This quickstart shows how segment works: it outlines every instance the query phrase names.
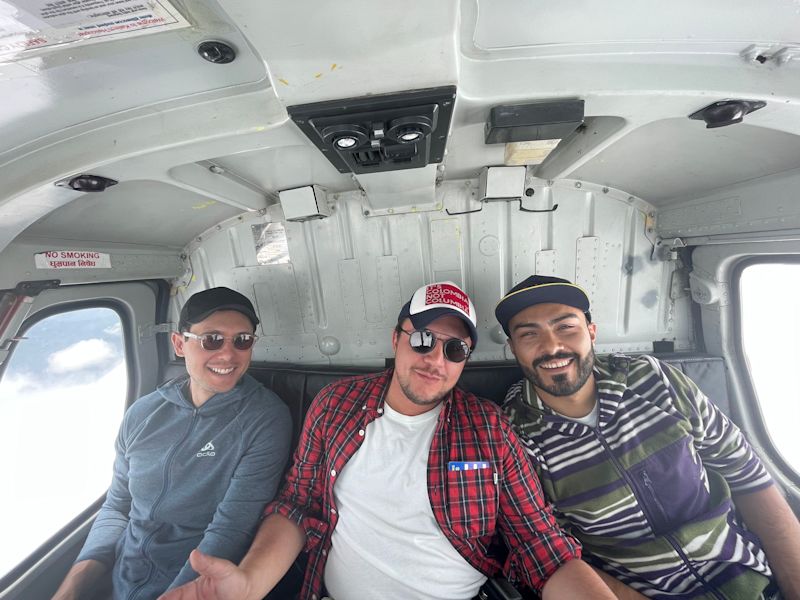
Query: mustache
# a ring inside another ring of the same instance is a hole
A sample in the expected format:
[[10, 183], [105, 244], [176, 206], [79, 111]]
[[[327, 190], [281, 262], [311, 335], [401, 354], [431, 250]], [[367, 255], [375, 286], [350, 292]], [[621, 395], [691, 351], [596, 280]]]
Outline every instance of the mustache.
[[579, 360], [580, 357], [576, 353], [560, 352], [555, 354], [542, 356], [538, 358], [533, 361], [532, 366], [535, 368], [541, 365], [542, 363], [554, 360], [563, 359], [574, 359]]
[[432, 377], [444, 378], [445, 376], [444, 372], [443, 372], [436, 370], [417, 369], [417, 372], [419, 372]]

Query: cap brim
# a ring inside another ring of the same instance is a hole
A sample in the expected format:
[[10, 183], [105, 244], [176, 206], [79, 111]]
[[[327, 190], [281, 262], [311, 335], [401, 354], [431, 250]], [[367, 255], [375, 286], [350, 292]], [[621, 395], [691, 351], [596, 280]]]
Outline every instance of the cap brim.
[[223, 310], [229, 310], [238, 312], [249, 318], [256, 328], [260, 322], [258, 318], [254, 312], [239, 304], [233, 305], [225, 305], [217, 306], [199, 315], [195, 315], [191, 320], [186, 319], [188, 323], [195, 324], [204, 320], [214, 313]]
[[522, 289], [507, 295], [499, 302], [495, 310], [496, 318], [508, 335], [509, 333], [508, 324], [513, 317], [524, 309], [537, 304], [549, 303], [560, 304], [571, 306], [585, 312], [589, 310], [590, 306], [588, 296], [579, 286], [569, 283], [549, 283]]

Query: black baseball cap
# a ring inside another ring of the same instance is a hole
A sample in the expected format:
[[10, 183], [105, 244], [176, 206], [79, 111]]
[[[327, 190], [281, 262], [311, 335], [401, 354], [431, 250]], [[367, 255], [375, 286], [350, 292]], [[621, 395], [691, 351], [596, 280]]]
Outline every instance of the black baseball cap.
[[231, 310], [239, 312], [248, 317], [252, 323], [254, 328], [260, 323], [252, 304], [246, 296], [236, 291], [226, 287], [215, 287], [193, 294], [183, 306], [180, 315], [179, 327], [183, 329], [186, 325], [191, 325], [201, 322], [215, 312], [222, 310]]
[[509, 324], [510, 320], [523, 309], [537, 304], [548, 303], [561, 304], [577, 308], [586, 314], [587, 320], [591, 322], [591, 317], [589, 312], [590, 304], [588, 296], [582, 288], [565, 279], [555, 277], [539, 275], [533, 275], [514, 286], [498, 303], [495, 309], [495, 315], [506, 334], [510, 337]]
[[398, 316], [398, 324], [408, 317], [416, 329], [422, 329], [438, 318], [449, 315], [455, 316], [461, 319], [467, 327], [474, 348], [477, 342], [476, 315], [474, 307], [468, 295], [454, 283], [447, 281], [425, 285], [417, 289], [410, 300], [402, 308]]

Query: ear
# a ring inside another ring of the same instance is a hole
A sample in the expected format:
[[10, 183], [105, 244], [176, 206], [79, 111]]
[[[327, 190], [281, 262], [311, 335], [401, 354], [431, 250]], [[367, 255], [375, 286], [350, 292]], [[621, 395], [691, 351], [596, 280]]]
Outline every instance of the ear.
[[392, 340], [392, 346], [393, 352], [395, 355], [397, 351], [397, 347], [399, 340], [399, 336], [401, 335], [397, 332], [396, 328], [394, 331], [393, 329]]
[[596, 325], [593, 321], [592, 323], [587, 324], [588, 329], [590, 336], [590, 337], [592, 344], [594, 344], [596, 337]]
[[171, 332], [171, 340], [176, 356], [180, 357], [184, 357], [184, 352], [183, 348], [186, 341], [186, 338], [178, 332]]

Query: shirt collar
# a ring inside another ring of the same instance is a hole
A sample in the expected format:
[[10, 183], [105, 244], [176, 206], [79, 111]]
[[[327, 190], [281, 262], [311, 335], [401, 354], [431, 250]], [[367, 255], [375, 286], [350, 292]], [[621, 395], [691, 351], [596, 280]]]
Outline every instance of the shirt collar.
[[[593, 367], [593, 375], [596, 387], [596, 399], [599, 406], [598, 428], [601, 428], [609, 422], [617, 411], [619, 405], [627, 390], [627, 374], [629, 358], [619, 355], [613, 355], [609, 357], [596, 357]], [[537, 420], [548, 426], [568, 435], [579, 435], [590, 431], [590, 427], [559, 415], [545, 404], [539, 397], [530, 381], [525, 379], [520, 400], [522, 407], [522, 412], [527, 412]]]

